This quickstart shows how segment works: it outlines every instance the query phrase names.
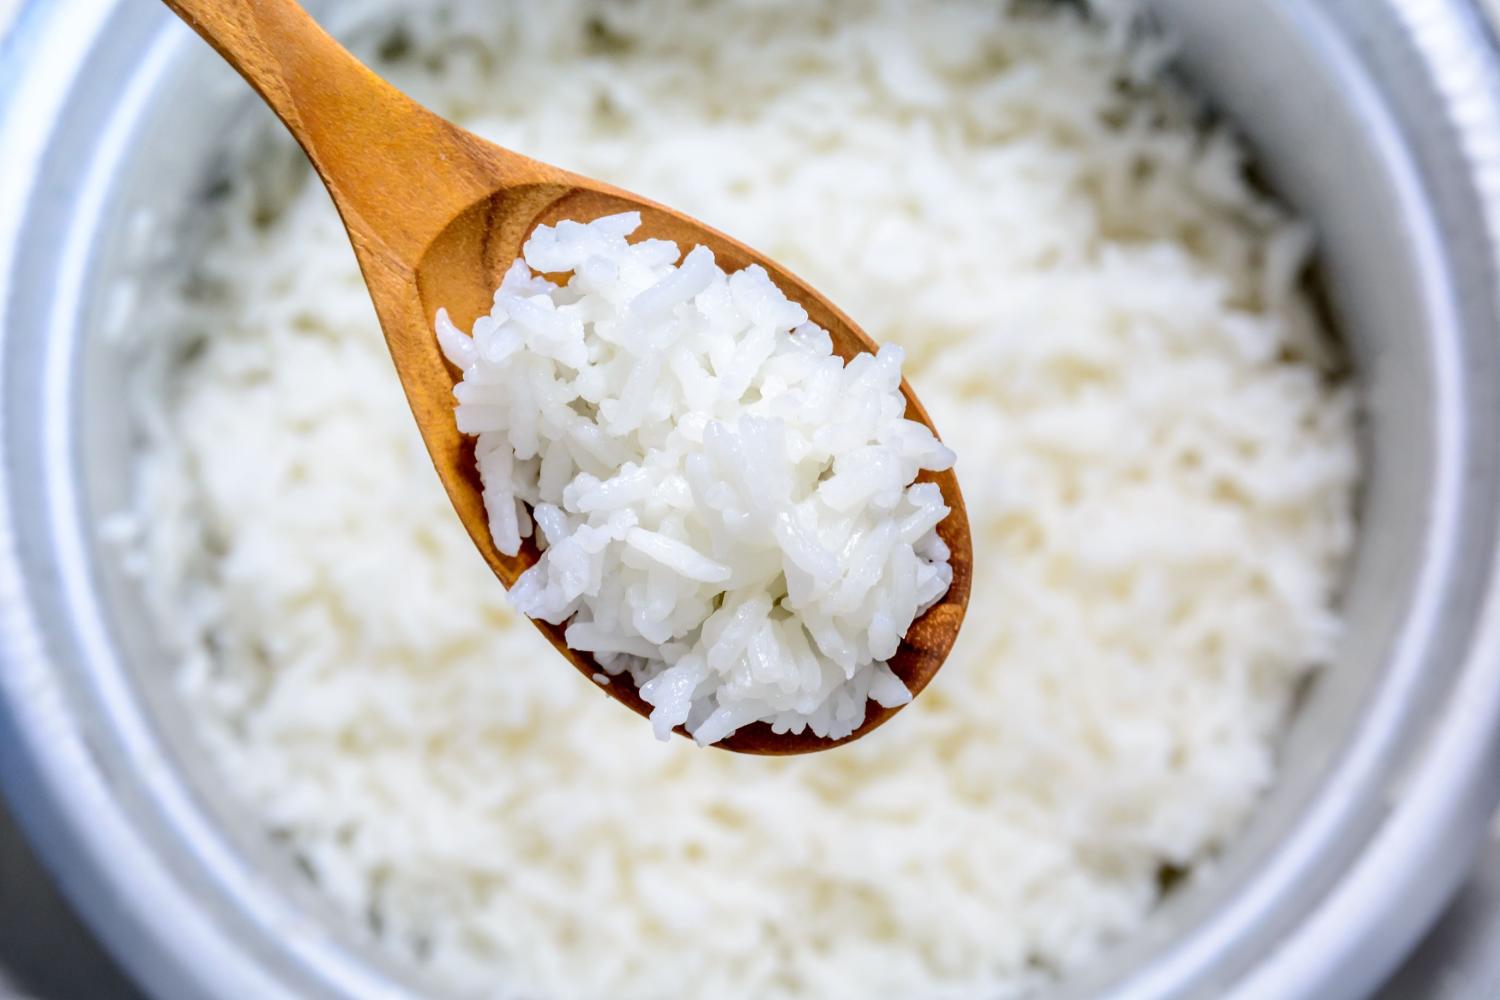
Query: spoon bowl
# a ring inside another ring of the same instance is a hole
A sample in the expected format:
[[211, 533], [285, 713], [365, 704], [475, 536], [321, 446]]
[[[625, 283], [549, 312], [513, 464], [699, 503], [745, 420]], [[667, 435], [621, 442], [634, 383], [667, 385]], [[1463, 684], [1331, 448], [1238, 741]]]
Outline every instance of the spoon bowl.
[[[457, 430], [452, 389], [461, 374], [443, 358], [432, 323], [440, 306], [463, 328], [490, 309], [494, 291], [535, 227], [565, 220], [584, 222], [620, 212], [640, 212], [639, 236], [673, 241], [685, 251], [704, 244], [727, 272], [760, 264], [787, 297], [805, 307], [811, 321], [829, 331], [835, 353], [846, 360], [878, 348], [851, 319], [811, 287], [775, 262], [688, 216], [610, 185], [567, 172], [491, 144], [422, 108], [378, 77], [318, 27], [294, 0], [163, 0], [246, 78], [298, 140], [328, 189], [349, 234], [406, 395], [435, 467], [457, 513], [486, 562], [508, 588], [540, 555], [529, 539], [514, 558], [498, 552], [490, 532], [471, 440]], [[889, 666], [915, 697], [946, 661], [965, 614], [972, 576], [972, 547], [966, 511], [952, 470], [919, 478], [938, 484], [950, 513], [936, 528], [951, 552], [952, 582], [946, 595], [913, 623]], [[767, 723], [747, 725], [714, 746], [745, 753], [781, 755], [818, 751], [865, 735], [899, 710], [870, 702], [863, 725], [841, 740], [772, 731]], [[590, 679], [601, 670], [592, 657], [566, 647], [562, 626], [533, 622], [578, 671]], [[601, 690], [644, 717], [652, 710], [629, 682], [600, 685]], [[931, 427], [930, 417], [905, 381], [906, 416]]]

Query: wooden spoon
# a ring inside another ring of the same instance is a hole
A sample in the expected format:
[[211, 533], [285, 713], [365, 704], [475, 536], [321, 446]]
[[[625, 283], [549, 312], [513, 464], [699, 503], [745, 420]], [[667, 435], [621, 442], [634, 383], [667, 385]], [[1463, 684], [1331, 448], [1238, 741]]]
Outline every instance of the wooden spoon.
[[[727, 272], [758, 262], [788, 297], [804, 306], [812, 320], [829, 331], [836, 352], [847, 360], [877, 347], [846, 315], [786, 269], [713, 229], [661, 205], [490, 144], [414, 103], [371, 71], [323, 31], [294, 0], [165, 0], [166, 4], [201, 35], [249, 82], [297, 139], [325, 184], [346, 226], [405, 392], [439, 476], [464, 526], [494, 573], [508, 588], [539, 555], [530, 544], [516, 557], [502, 556], [490, 537], [471, 441], [456, 430], [452, 389], [459, 375], [442, 356], [432, 327], [436, 309], [443, 306], [464, 329], [491, 307], [493, 291], [534, 227], [567, 219], [586, 221], [622, 211], [640, 211], [643, 225], [636, 235], [673, 240], [685, 250], [706, 244]], [[932, 476], [952, 511], [937, 529], [952, 552], [953, 582], [945, 598], [913, 624], [890, 666], [915, 696], [931, 680], [952, 648], [968, 602], [972, 571], [971, 542], [965, 507], [953, 473]], [[793, 754], [825, 749], [841, 741], [771, 732], [769, 725], [757, 722], [715, 745], [732, 750], [760, 754]], [[600, 670], [591, 657], [567, 648], [561, 627], [534, 623], [586, 678]], [[627, 679], [600, 688], [644, 717], [651, 710]], [[848, 740], [867, 734], [897, 711], [869, 703], [865, 722]], [[931, 419], [906, 383], [907, 416], [931, 426]]]

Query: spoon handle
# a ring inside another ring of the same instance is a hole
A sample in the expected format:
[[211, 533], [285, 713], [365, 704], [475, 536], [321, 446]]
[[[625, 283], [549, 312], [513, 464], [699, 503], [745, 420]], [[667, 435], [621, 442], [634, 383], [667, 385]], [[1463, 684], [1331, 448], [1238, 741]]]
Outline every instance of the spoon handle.
[[390, 267], [394, 276], [408, 276], [444, 222], [494, 189], [497, 171], [493, 148], [486, 151], [478, 139], [418, 105], [373, 72], [324, 31], [295, 0], [163, 0], [166, 5], [200, 35], [245, 78], [298, 141], [328, 188], [365, 267]]

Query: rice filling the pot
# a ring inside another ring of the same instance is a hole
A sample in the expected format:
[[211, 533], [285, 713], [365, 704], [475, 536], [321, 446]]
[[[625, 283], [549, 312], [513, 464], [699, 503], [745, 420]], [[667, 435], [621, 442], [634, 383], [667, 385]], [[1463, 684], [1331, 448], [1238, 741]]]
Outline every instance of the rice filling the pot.
[[262, 113], [231, 148], [214, 197], [196, 214], [195, 251], [157, 327], [138, 331], [157, 364], [143, 366], [138, 566], [177, 657], [177, 685], [227, 783], [356, 926], [435, 985], [466, 997], [989, 997], [1021, 994], [1078, 968], [1136, 928], [1162, 895], [1162, 871], [1194, 869], [1237, 833], [1276, 774], [1275, 748], [1299, 680], [1328, 659], [1340, 631], [1333, 600], [1353, 537], [1354, 397], [1300, 279], [1313, 244], [1307, 226], [1248, 181], [1244, 145], [1161, 71], [1169, 48], [1138, 26], [1133, 3], [1046, 6], [966, 0], [924, 5], [866, 1], [473, 3], [382, 11], [354, 48], [414, 98], [505, 146], [668, 202], [780, 260], [848, 310], [872, 337], [904, 348], [907, 374], [962, 464], [976, 566], [969, 616], [940, 678], [891, 725], [849, 746], [803, 759], [754, 759], [649, 739], [640, 720], [579, 681], [508, 601], [453, 515], [410, 418], [340, 221], [289, 139]]

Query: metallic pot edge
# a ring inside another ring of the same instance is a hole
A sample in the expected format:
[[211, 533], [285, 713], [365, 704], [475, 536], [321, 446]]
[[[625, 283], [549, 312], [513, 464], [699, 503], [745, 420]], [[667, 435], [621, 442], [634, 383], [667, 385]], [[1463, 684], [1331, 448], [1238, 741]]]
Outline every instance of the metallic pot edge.
[[[1500, 588], [1496, 581], [1497, 541], [1492, 528], [1483, 551], [1459, 553], [1460, 561], [1482, 567], [1483, 604], [1467, 646], [1465, 667], [1425, 745], [1388, 793], [1390, 816], [1343, 880], [1305, 919], [1297, 931], [1237, 985], [1235, 994], [1246, 998], [1297, 995], [1310, 983], [1336, 984], [1355, 995], [1374, 990], [1399, 964], [1453, 896], [1489, 831], [1489, 822], [1500, 793]], [[1401, 137], [1432, 200], [1440, 245], [1434, 248], [1449, 273], [1455, 321], [1475, 330], [1500, 331], [1500, 58], [1491, 22], [1476, 3], [1439, 0], [1404, 0], [1387, 4], [1402, 28], [1400, 39], [1363, 38], [1377, 63], [1369, 71], [1388, 104], [1402, 114]], [[1432, 118], [1410, 113], [1416, 101], [1399, 70], [1419, 66], [1443, 113]], [[1493, 413], [1500, 370], [1465, 371], [1468, 389]], [[1495, 441], [1492, 423], [1488, 435], [1468, 429], [1472, 461], [1493, 471], [1500, 458], [1486, 443]], [[1335, 0], [1327, 6], [1357, 38], [1365, 5], [1356, 0]], [[1405, 871], [1406, 878], [1390, 878], [1391, 871]]]
[[[158, 779], [171, 767], [145, 735], [78, 715], [77, 693], [55, 667], [59, 638], [43, 630], [36, 593], [20, 570], [24, 563], [54, 563], [58, 587], [71, 587], [68, 607], [88, 607], [95, 601], [86, 579], [60, 579], [87, 560], [60, 554], [77, 537], [63, 530], [34, 533], [18, 530], [9, 492], [0, 491], [0, 790], [49, 871], [113, 956], [153, 997], [294, 996], [284, 966], [257, 941], [268, 939], [268, 927], [238, 913], [231, 919], [206, 911], [189, 859], [166, 857], [141, 825], [141, 785], [168, 791], [172, 783]], [[88, 254], [65, 246], [87, 236], [87, 226], [74, 233], [47, 233], [43, 243], [26, 243], [24, 251], [54, 252], [71, 260], [54, 286], [15, 281], [28, 212], [37, 198], [99, 197], [106, 183], [84, 183], [79, 192], [50, 190], [42, 168], [78, 76], [104, 48], [116, 7], [93, 0], [60, 0], [52, 5], [30, 4], [6, 44], [19, 56], [8, 65], [7, 90], [0, 91], [0, 139], [16, 169], [16, 183], [0, 188], [0, 332], [12, 329], [8, 318], [22, 299], [54, 296], [41, 337], [74, 322]], [[322, 943], [323, 929], [309, 917], [277, 928], [312, 949], [333, 952], [339, 996], [395, 995], [390, 981]], [[49, 474], [41, 462], [13, 446], [19, 432], [0, 415], [3, 481]], [[120, 54], [160, 68], [191, 35], [176, 25], [143, 53]], [[126, 774], [99, 737], [102, 729], [153, 765], [143, 774]], [[96, 145], [103, 150], [129, 132], [129, 120], [141, 110], [128, 93]], [[77, 484], [60, 476], [53, 491], [55, 520], [78, 513]], [[108, 660], [101, 632], [87, 629], [67, 639]], [[169, 794], [151, 804], [177, 812], [187, 827], [202, 817]], [[23, 385], [28, 411], [42, 413], [47, 386]], [[129, 700], [127, 691], [89, 691], [94, 701]], [[223, 848], [217, 837], [192, 837], [194, 849]], [[64, 368], [44, 361], [35, 368], [60, 375]], [[58, 439], [48, 447], [70, 454], [71, 442]], [[149, 66], [132, 77], [137, 83], [152, 76]], [[30, 345], [38, 356], [56, 345]], [[10, 376], [0, 357], [0, 385]], [[116, 160], [104, 151], [95, 166]], [[220, 872], [237, 868], [219, 859]]]
[[[1218, 934], [1238, 927], [1260, 944], [1249, 959], [1232, 939], [1218, 942], [1219, 975], [1196, 979], [1205, 995], [1247, 997], [1363, 997], [1391, 973], [1452, 897], [1472, 863], [1500, 794], [1500, 610], [1493, 491], [1474, 487], [1494, 480], [1497, 458], [1481, 443], [1495, 439], [1500, 377], [1492, 361], [1476, 365], [1473, 338], [1494, 338], [1500, 326], [1496, 295], [1500, 215], [1495, 176], [1500, 164], [1500, 68], [1489, 23], [1474, 3], [1445, 0], [1325, 0], [1319, 3], [1277, 5], [1287, 16], [1303, 18], [1323, 36], [1324, 60], [1347, 79], [1347, 90], [1369, 105], [1364, 117], [1399, 173], [1429, 289], [1434, 330], [1424, 332], [1440, 346], [1437, 450], [1441, 474], [1428, 537], [1440, 545], [1463, 538], [1417, 588], [1420, 595], [1445, 594], [1416, 612], [1434, 649], [1424, 658], [1397, 651], [1401, 684], [1386, 684], [1367, 710], [1393, 721], [1405, 697], [1427, 696], [1427, 669], [1449, 660], [1462, 663], [1462, 671], [1423, 725], [1413, 727], [1415, 745], [1372, 791], [1363, 811], [1378, 814], [1377, 825], [1340, 871], [1334, 884], [1305, 907], [1296, 923], [1269, 935], [1253, 921], [1214, 920], [1127, 981], [1123, 996], [1166, 996]], [[1337, 855], [1305, 856], [1306, 841], [1272, 862], [1288, 895], [1324, 874]], [[1349, 787], [1339, 786], [1309, 811], [1309, 822], [1357, 825]], [[1367, 741], [1352, 750], [1368, 759], [1344, 767], [1380, 780], [1373, 755], [1385, 751]], [[1256, 900], [1239, 898], [1224, 908], [1255, 914]], [[1242, 895], [1253, 898], [1275, 878], [1257, 879]], [[1472, 628], [1456, 643], [1447, 632]]]
[[[49, 653], [20, 573], [20, 551], [41, 541], [15, 532], [8, 494], [0, 498], [0, 640], [3, 644], [3, 681], [12, 711], [0, 712], [0, 777], [13, 811], [54, 877], [116, 958], [153, 994], [171, 996], [211, 984], [192, 975], [197, 955], [249, 989], [264, 985], [239, 977], [236, 947], [196, 919], [149, 845], [143, 842], [114, 802], [114, 782], [89, 743], [88, 734], [68, 712], [58, 678], [48, 669]], [[8, 316], [19, 297], [29, 293], [14, 277], [23, 214], [39, 186], [41, 156], [69, 86], [89, 50], [75, 41], [96, 38], [107, 12], [99, 5], [63, 0], [51, 12], [28, 4], [6, 42], [10, 59], [0, 121], [14, 181], [0, 191], [0, 238], [5, 239], [5, 268], [0, 273], [0, 301]], [[171, 942], [147, 931], [146, 908], [182, 929]], [[112, 875], [110, 868], [133, 873], [128, 891]], [[8, 459], [5, 476], [28, 475]], [[0, 422], [0, 434], [8, 443], [14, 428]]]

